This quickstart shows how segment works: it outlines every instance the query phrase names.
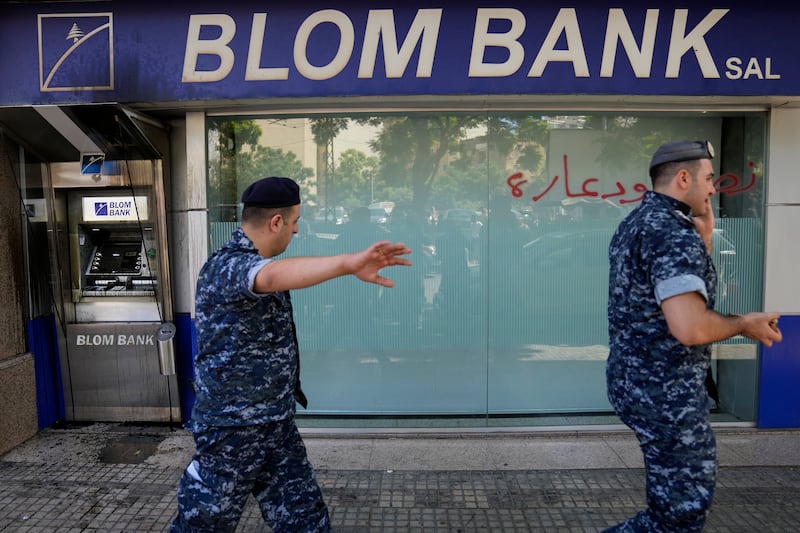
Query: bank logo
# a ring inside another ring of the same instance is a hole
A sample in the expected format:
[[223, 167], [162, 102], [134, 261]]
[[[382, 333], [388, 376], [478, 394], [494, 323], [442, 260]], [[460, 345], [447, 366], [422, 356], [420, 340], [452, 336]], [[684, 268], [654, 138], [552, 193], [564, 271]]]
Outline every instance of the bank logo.
[[45, 92], [85, 90], [114, 90], [113, 33], [113, 22], [112, 13], [65, 13], [61, 14], [38, 14], [39, 71], [40, 91]]
[[95, 202], [94, 207], [94, 212], [95, 216], [100, 217], [106, 217], [109, 215], [108, 206], [108, 202]]

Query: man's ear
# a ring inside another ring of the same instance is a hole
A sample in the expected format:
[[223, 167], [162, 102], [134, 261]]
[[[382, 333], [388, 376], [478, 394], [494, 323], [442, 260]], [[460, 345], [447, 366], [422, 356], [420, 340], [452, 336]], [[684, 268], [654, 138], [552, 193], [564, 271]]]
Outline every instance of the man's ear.
[[685, 169], [681, 169], [678, 171], [677, 178], [678, 186], [682, 189], [688, 189], [691, 181], [691, 176], [689, 172]]
[[270, 218], [269, 223], [269, 227], [270, 231], [275, 232], [279, 230], [281, 226], [282, 214], [276, 213]]

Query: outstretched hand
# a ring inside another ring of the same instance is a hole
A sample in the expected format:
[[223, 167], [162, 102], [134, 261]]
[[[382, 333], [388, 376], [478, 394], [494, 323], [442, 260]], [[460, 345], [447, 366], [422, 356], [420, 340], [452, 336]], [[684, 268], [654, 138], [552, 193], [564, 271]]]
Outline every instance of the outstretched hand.
[[379, 275], [380, 269], [389, 266], [412, 266], [411, 262], [402, 256], [412, 252], [402, 243], [392, 243], [388, 241], [379, 241], [362, 251], [351, 254], [345, 259], [349, 271], [362, 281], [374, 283], [386, 287], [394, 287], [394, 282], [390, 279]]

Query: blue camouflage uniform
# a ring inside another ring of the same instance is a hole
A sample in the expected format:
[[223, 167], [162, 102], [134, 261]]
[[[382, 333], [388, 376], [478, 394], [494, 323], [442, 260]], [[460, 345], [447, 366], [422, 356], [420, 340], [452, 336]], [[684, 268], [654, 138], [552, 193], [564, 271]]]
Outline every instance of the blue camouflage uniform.
[[196, 318], [199, 351], [195, 361], [195, 402], [188, 428], [194, 435], [197, 451], [178, 484], [178, 514], [171, 527], [172, 532], [231, 532], [235, 530], [248, 497], [252, 493], [258, 502], [264, 519], [276, 533], [330, 531], [329, 516], [295, 422], [295, 393], [299, 394], [299, 359], [289, 291], [260, 294], [252, 292], [256, 273], [270, 260], [260, 256], [248, 237], [238, 228], [228, 243], [212, 255], [200, 271], [197, 287]]
[[625, 522], [606, 531], [637, 532], [702, 531], [712, 499], [716, 480], [716, 445], [709, 419], [709, 402], [704, 380], [710, 363], [710, 345], [684, 346], [671, 334], [659, 304], [666, 298], [695, 291], [705, 298], [709, 310], [714, 306], [716, 271], [703, 241], [692, 222], [689, 206], [669, 196], [648, 190], [640, 204], [619, 226], [609, 246], [610, 269], [608, 313], [610, 350], [606, 371], [609, 400], [624, 423], [636, 433], [643, 453], [646, 471], [647, 509]]

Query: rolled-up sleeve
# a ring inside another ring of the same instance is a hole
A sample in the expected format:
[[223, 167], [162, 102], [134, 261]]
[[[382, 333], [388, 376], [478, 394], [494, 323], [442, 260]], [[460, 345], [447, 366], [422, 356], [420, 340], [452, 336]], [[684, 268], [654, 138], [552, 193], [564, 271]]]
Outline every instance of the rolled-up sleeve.
[[250, 294], [255, 297], [261, 297], [265, 294], [256, 293], [254, 287], [256, 277], [259, 272], [264, 266], [272, 261], [271, 259], [263, 259], [255, 264], [249, 269], [247, 277], [247, 288]]
[[678, 295], [693, 292], [699, 292], [707, 303], [709, 297], [706, 289], [705, 282], [698, 276], [691, 274], [685, 274], [663, 280], [655, 285], [655, 297], [659, 307], [663, 300]]

